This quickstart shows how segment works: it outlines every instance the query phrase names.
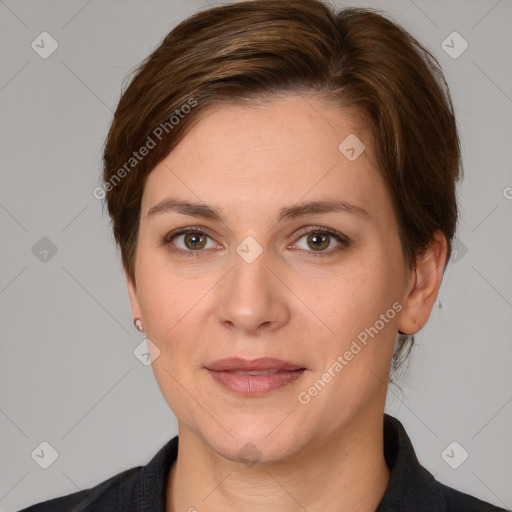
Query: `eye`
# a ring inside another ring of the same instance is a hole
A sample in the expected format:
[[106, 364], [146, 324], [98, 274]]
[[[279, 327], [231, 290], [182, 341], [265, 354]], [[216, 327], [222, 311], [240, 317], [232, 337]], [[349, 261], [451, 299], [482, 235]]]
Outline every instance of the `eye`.
[[[173, 252], [182, 254], [185, 253], [199, 253], [203, 249], [207, 249], [218, 248], [218, 246], [205, 232], [198, 228], [194, 227], [188, 227], [167, 235], [163, 243]], [[208, 245], [208, 239], [210, 239], [210, 245]]]
[[[310, 257], [331, 255], [334, 251], [335, 252], [349, 246], [350, 242], [348, 238], [339, 232], [319, 227], [313, 227], [315, 228], [310, 228], [305, 232], [303, 232], [299, 239], [290, 247], [295, 248], [298, 246], [299, 250], [311, 253]], [[333, 239], [338, 245], [333, 248], [332, 250]], [[300, 242], [303, 238], [305, 242]], [[327, 251], [329, 247], [331, 250]]]

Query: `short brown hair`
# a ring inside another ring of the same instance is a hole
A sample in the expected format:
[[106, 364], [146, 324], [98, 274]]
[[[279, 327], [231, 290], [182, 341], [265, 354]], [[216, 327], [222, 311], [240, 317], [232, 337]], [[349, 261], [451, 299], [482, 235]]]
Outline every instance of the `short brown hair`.
[[[448, 86], [436, 58], [404, 29], [375, 9], [335, 8], [319, 0], [252, 0], [211, 8], [197, 13], [177, 25], [133, 73], [133, 78], [119, 101], [104, 149], [103, 188], [113, 226], [114, 237], [121, 250], [123, 267], [130, 278], [135, 281], [134, 272], [142, 192], [148, 174], [172, 150], [208, 107], [226, 102], [260, 101], [277, 95], [294, 93], [319, 95], [342, 107], [355, 107], [373, 138], [380, 173], [389, 192], [398, 221], [403, 255], [409, 269], [414, 269], [417, 256], [423, 254], [438, 229], [447, 237], [449, 259], [458, 216], [456, 184], [462, 177], [459, 138]], [[398, 367], [399, 356], [407, 340], [415, 338], [399, 333], [392, 368]], [[139, 148], [145, 157], [133, 156]]]

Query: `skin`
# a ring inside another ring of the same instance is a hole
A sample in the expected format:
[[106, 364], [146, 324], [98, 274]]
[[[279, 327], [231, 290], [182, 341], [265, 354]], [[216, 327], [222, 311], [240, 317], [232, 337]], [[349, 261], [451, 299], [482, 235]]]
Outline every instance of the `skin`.
[[[167, 511], [337, 511], [374, 512], [388, 485], [389, 471], [384, 458], [382, 433], [387, 384], [397, 331], [414, 334], [427, 322], [438, 293], [447, 256], [446, 238], [439, 232], [414, 271], [407, 270], [401, 251], [397, 222], [387, 190], [377, 174], [371, 139], [358, 122], [357, 114], [312, 96], [289, 95], [251, 106], [227, 105], [206, 112], [176, 147], [149, 175], [143, 193], [134, 281], [127, 276], [132, 314], [141, 318], [147, 338], [153, 342], [153, 369], [163, 396], [179, 421], [179, 454], [167, 481]], [[244, 397], [221, 387], [203, 367], [214, 360], [235, 356], [244, 358], [275, 357], [308, 368], [298, 381], [259, 397]], [[396, 301], [403, 307], [307, 405], [299, 402], [297, 393], [308, 390], [349, 347], [358, 334], [374, 324]], [[276, 222], [280, 207], [326, 198], [344, 200], [367, 210], [369, 220], [345, 213], [317, 213]], [[147, 216], [148, 209], [168, 196], [203, 203], [220, 208], [226, 217], [222, 222], [170, 212]], [[341, 232], [352, 241], [347, 247], [329, 236], [321, 257], [303, 230], [320, 227]], [[203, 249], [193, 249], [197, 239], [186, 245], [184, 234], [165, 245], [163, 241], [174, 229], [200, 226], [208, 236]], [[337, 148], [349, 134], [355, 134], [367, 148], [355, 161], [349, 161]], [[263, 252], [251, 263], [247, 263], [235, 250], [248, 235], [257, 241]], [[254, 464], [243, 464], [238, 453], [249, 442], [257, 448]], [[189, 251], [186, 255], [171, 253], [170, 247]]]

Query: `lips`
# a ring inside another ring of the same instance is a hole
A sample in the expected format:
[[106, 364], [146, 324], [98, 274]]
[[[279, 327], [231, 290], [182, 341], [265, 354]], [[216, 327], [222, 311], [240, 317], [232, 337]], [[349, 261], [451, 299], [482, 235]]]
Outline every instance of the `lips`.
[[285, 361], [273, 358], [261, 358], [249, 360], [238, 358], [225, 358], [206, 365], [207, 369], [214, 371], [229, 371], [250, 372], [272, 370], [294, 371], [296, 370], [305, 369], [304, 367]]
[[228, 358], [216, 361], [208, 365], [206, 369], [216, 382], [224, 388], [241, 395], [248, 396], [260, 396], [297, 381], [307, 368], [290, 362], [272, 358], [263, 358], [248, 360], [237, 358]]

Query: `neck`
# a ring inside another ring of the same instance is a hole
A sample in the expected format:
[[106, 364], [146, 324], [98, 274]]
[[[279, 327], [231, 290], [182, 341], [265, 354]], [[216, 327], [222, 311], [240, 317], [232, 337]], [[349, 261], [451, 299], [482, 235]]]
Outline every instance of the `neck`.
[[326, 511], [349, 512], [374, 512], [383, 496], [389, 481], [389, 470], [385, 462], [383, 446], [383, 411], [374, 411], [371, 418], [361, 415], [330, 436], [313, 442], [285, 461], [258, 464], [248, 467], [241, 463], [229, 460], [214, 452], [206, 443], [190, 430], [180, 426], [178, 457], [170, 472], [167, 487], [167, 501], [166, 512], [189, 511], [236, 511], [259, 512], [278, 509], [282, 512], [305, 510], [309, 512]]

